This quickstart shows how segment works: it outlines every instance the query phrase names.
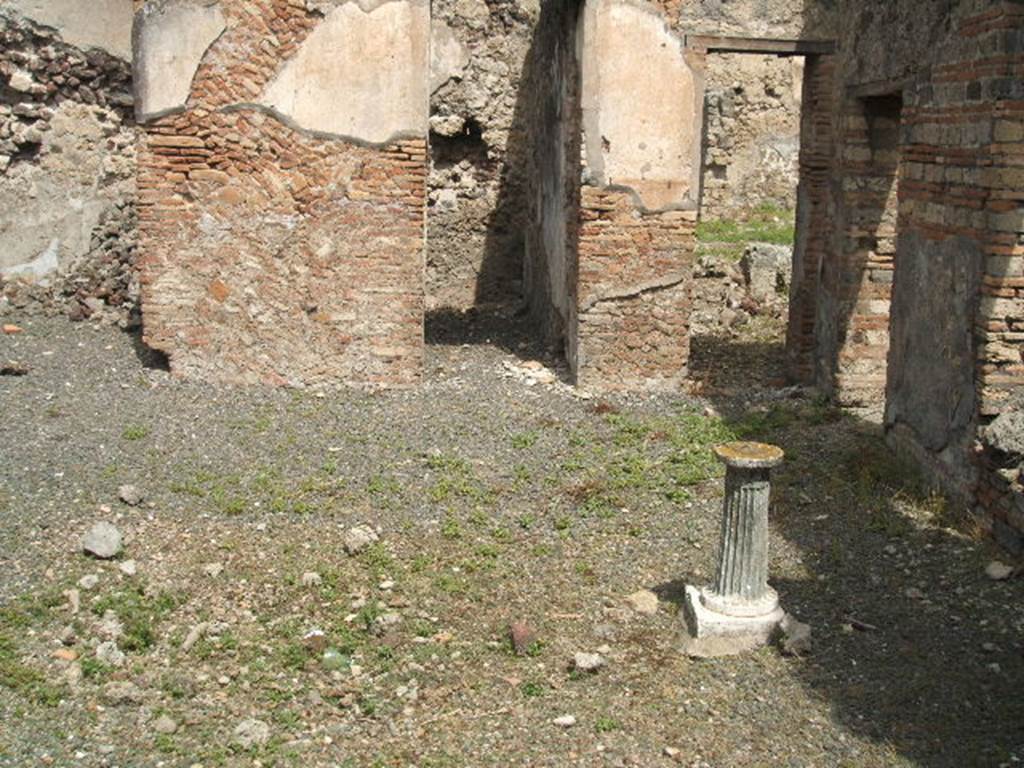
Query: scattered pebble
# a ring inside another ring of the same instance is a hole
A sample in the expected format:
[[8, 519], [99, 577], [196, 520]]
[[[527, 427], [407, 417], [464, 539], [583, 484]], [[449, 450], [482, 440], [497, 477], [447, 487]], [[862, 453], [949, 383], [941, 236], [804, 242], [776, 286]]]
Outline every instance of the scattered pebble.
[[564, 715], [556, 718], [551, 722], [555, 725], [564, 728], [569, 728], [576, 725], [577, 719], [572, 715]]
[[536, 634], [532, 627], [523, 622], [513, 622], [509, 628], [509, 634], [513, 650], [516, 655], [526, 655], [537, 640]]
[[119, 564], [119, 569], [121, 573], [127, 576], [135, 576], [137, 573], [137, 564], [135, 560], [131, 559], [132, 560], [127, 560]]
[[209, 627], [209, 622], [202, 622], [192, 627], [182, 643], [181, 648], [182, 652], [188, 652], [203, 636]]
[[1009, 579], [1014, 574], [1014, 568], [1000, 561], [994, 560], [989, 562], [985, 569], [986, 575], [993, 580], [1000, 581]]
[[28, 375], [30, 368], [28, 365], [16, 360], [8, 360], [0, 365], [0, 376], [20, 377]]
[[82, 577], [78, 580], [77, 585], [80, 589], [88, 591], [94, 588], [98, 585], [100, 579], [98, 575], [94, 574], [89, 574]]
[[125, 681], [114, 681], [106, 684], [103, 689], [103, 699], [105, 703], [111, 706], [137, 705], [143, 702], [143, 693], [141, 689], [133, 683]]
[[322, 585], [322, 579], [321, 575], [315, 572], [305, 572], [301, 578], [301, 584], [305, 587], [316, 587]]
[[166, 714], [163, 714], [154, 721], [153, 730], [160, 734], [172, 734], [176, 732], [178, 728], [176, 721]]
[[327, 637], [323, 630], [319, 629], [312, 629], [303, 636], [303, 643], [308, 650], [312, 653], [320, 653], [326, 648], [327, 642]]
[[781, 648], [784, 655], [801, 656], [810, 653], [812, 646], [812, 630], [810, 625], [799, 621], [787, 613], [779, 624], [782, 631]]
[[224, 564], [217, 562], [204, 566], [203, 570], [204, 574], [212, 578], [218, 577], [224, 570]]
[[96, 633], [104, 640], [115, 640], [121, 637], [125, 631], [122, 623], [116, 613], [111, 610], [106, 610], [100, 620], [96, 622], [94, 629]]
[[95, 523], [85, 535], [81, 543], [83, 551], [87, 554], [100, 559], [111, 559], [117, 556], [122, 550], [122, 534], [114, 525], [108, 522], [103, 521]]
[[118, 493], [119, 498], [126, 504], [130, 506], [138, 506], [144, 499], [144, 494], [134, 485], [128, 484], [120, 486]]
[[96, 649], [96, 659], [112, 667], [122, 667], [125, 662], [125, 655], [118, 647], [115, 641], [106, 641], [99, 644]]

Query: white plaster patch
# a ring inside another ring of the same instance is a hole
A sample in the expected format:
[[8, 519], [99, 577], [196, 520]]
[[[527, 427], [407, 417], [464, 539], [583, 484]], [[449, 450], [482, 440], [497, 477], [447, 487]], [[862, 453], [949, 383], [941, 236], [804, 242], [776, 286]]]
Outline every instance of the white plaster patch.
[[431, 25], [430, 84], [431, 93], [436, 91], [447, 82], [454, 78], [460, 78], [469, 62], [468, 52], [451, 30], [449, 26], [442, 21], [433, 20]]
[[17, 278], [26, 278], [32, 281], [42, 281], [58, 269], [59, 265], [58, 255], [60, 248], [60, 239], [53, 238], [46, 249], [35, 258], [29, 262], [1, 271], [0, 275], [6, 279]]
[[368, 11], [353, 1], [334, 8], [310, 35], [269, 86], [259, 103], [274, 110], [304, 129], [379, 144], [402, 134], [422, 134], [426, 132], [428, 115], [430, 17], [428, 4], [420, 0], [393, 0]]
[[656, 12], [621, 0], [589, 0], [580, 23], [583, 122], [586, 136], [585, 155], [590, 176], [599, 184], [627, 186], [635, 191], [648, 209], [659, 209], [687, 202], [696, 195], [699, 183], [702, 83], [685, 61], [682, 44]]
[[171, 0], [167, 2], [149, 2], [136, 16], [133, 37], [135, 49], [134, 68], [137, 119], [141, 122], [184, 108], [187, 103], [193, 79], [205, 53], [226, 28], [226, 23], [219, 4], [208, 2], [190, 2], [186, 0]]
[[133, 0], [20, 0], [6, 0], [0, 3], [0, 10], [9, 9], [39, 24], [54, 28], [65, 42], [82, 49], [99, 48], [127, 61], [132, 58], [132, 45], [131, 38], [133, 15]]

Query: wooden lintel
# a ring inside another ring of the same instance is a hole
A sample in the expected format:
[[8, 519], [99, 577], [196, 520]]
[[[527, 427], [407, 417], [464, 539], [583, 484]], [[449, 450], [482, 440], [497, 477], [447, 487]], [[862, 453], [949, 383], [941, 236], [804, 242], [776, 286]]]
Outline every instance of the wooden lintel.
[[913, 83], [913, 78], [907, 77], [869, 82], [847, 86], [847, 94], [854, 98], [867, 98], [900, 94]]
[[813, 55], [825, 55], [834, 54], [836, 50], [836, 42], [827, 40], [787, 40], [755, 38], [687, 35], [685, 41], [687, 48], [709, 52], [723, 52], [779, 55], [784, 56]]

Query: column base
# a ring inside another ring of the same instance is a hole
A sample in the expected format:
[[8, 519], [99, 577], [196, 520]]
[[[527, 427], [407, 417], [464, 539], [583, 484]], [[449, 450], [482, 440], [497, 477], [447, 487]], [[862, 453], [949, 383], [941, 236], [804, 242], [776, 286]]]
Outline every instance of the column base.
[[734, 655], [750, 651], [767, 644], [775, 633], [785, 614], [778, 604], [770, 611], [761, 615], [737, 617], [714, 612], [705, 606], [701, 598], [701, 589], [687, 584], [685, 591], [685, 598], [683, 614], [685, 628], [682, 646], [683, 652], [692, 657], [703, 658]]

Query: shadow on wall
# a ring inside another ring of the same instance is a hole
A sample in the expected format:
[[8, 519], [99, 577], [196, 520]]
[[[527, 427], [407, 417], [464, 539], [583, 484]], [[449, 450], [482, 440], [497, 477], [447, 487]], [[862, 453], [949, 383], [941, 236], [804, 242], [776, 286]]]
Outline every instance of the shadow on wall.
[[833, 181], [833, 197], [842, 202], [834, 227], [836, 257], [822, 264], [818, 338], [820, 347], [818, 382], [827, 385], [844, 405], [867, 405], [877, 400], [885, 388], [885, 359], [874, 356], [888, 347], [890, 297], [893, 281], [898, 206], [897, 191], [900, 159], [902, 98], [896, 93], [840, 104], [840, 108], [857, 110], [855, 117], [864, 121], [864, 130], [858, 139], [853, 138], [854, 132], [848, 131], [841, 153], [842, 181]]
[[[546, 259], [562, 258], [561, 271], [572, 282], [575, 222], [569, 212], [579, 199], [579, 130], [572, 131], [578, 120], [579, 103], [575, 90], [578, 79], [574, 52], [576, 19], [582, 7], [581, 0], [551, 0], [543, 3], [533, 31], [518, 87], [505, 163], [502, 168], [497, 204], [488, 219], [485, 251], [477, 295], [478, 301], [486, 298], [487, 288], [502, 277], [513, 263], [520, 273], [525, 301], [537, 326], [538, 335], [544, 342], [559, 344], [564, 330], [553, 318], [552, 303], [568, 295], [571, 285], [551, 286]], [[545, 242], [545, 228], [560, 238], [557, 256]], [[560, 201], [557, 221], [546, 220], [553, 200]]]

